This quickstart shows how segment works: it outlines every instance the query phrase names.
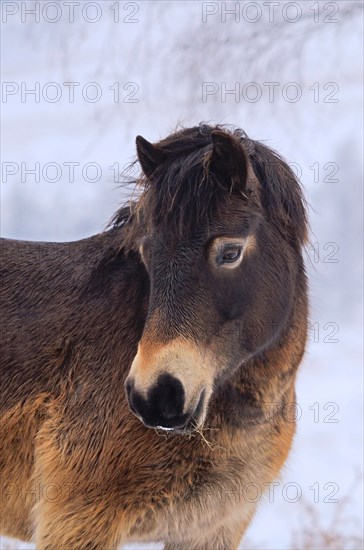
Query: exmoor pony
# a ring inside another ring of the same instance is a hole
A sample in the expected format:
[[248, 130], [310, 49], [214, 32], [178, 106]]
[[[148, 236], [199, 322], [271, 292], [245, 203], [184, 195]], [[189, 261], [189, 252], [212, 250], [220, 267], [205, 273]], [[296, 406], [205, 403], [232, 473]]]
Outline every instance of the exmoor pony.
[[289, 452], [296, 425], [289, 408], [295, 405], [295, 376], [305, 348], [308, 312], [306, 279], [302, 251], [308, 233], [304, 197], [294, 173], [278, 154], [239, 130], [203, 125], [177, 131], [154, 145], [138, 135], [136, 145], [142, 175], [137, 180], [140, 191], [135, 201], [117, 211], [105, 232], [73, 243], [40, 243], [1, 239], [1, 529], [3, 534], [36, 543], [38, 550], [109, 550], [131, 542], [163, 541], [167, 550], [229, 550], [237, 547], [258, 505], [260, 495], [278, 475]]

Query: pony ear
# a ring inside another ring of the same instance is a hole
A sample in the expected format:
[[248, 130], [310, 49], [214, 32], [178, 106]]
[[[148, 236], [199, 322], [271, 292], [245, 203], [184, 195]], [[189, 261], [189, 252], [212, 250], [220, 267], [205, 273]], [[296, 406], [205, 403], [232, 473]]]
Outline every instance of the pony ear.
[[139, 134], [136, 138], [136, 146], [138, 159], [142, 169], [144, 173], [147, 177], [150, 177], [157, 167], [163, 161], [164, 155], [160, 148], [156, 145], [152, 144], [142, 137]]
[[213, 146], [209, 163], [209, 171], [216, 176], [223, 180], [231, 190], [238, 182], [244, 189], [247, 181], [248, 165], [248, 159], [244, 149], [236, 138], [223, 131], [216, 130], [211, 133]]

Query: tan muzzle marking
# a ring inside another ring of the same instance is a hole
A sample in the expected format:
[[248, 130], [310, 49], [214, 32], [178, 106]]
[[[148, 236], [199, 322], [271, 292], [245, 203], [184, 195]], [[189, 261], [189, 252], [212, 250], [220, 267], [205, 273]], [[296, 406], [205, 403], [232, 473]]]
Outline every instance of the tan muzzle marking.
[[161, 374], [166, 373], [173, 375], [182, 383], [185, 393], [185, 402], [184, 413], [194, 408], [197, 403], [202, 391], [205, 390], [205, 409], [212, 392], [214, 373], [213, 362], [208, 351], [187, 340], [181, 338], [177, 338], [165, 344], [140, 341], [138, 351], [133, 361], [129, 375], [134, 381], [136, 390], [146, 397], [149, 390]]

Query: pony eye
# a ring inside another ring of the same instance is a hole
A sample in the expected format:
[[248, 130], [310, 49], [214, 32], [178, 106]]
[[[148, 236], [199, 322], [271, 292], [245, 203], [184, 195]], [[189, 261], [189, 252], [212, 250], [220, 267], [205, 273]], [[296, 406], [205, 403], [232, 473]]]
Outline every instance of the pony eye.
[[219, 256], [218, 261], [219, 264], [229, 264], [234, 263], [240, 259], [242, 252], [243, 247], [239, 244], [228, 244], [223, 247], [223, 248]]

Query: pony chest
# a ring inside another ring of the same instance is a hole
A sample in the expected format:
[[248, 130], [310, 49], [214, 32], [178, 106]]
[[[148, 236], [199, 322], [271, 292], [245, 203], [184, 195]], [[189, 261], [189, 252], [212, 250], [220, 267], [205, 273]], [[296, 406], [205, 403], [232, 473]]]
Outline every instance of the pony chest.
[[154, 468], [154, 474], [136, 488], [139, 492], [139, 510], [130, 517], [130, 528], [129, 532], [130, 540], [142, 541], [151, 539], [174, 538], [178, 539], [182, 533], [191, 532], [199, 533], [226, 522], [235, 517], [243, 518], [250, 516], [255, 505], [250, 502], [241, 500], [242, 488], [247, 479], [255, 478], [255, 474], [242, 458], [237, 455], [223, 456], [212, 452], [207, 454], [190, 456], [183, 455], [175, 456], [175, 460], [167, 463], [162, 463]]

